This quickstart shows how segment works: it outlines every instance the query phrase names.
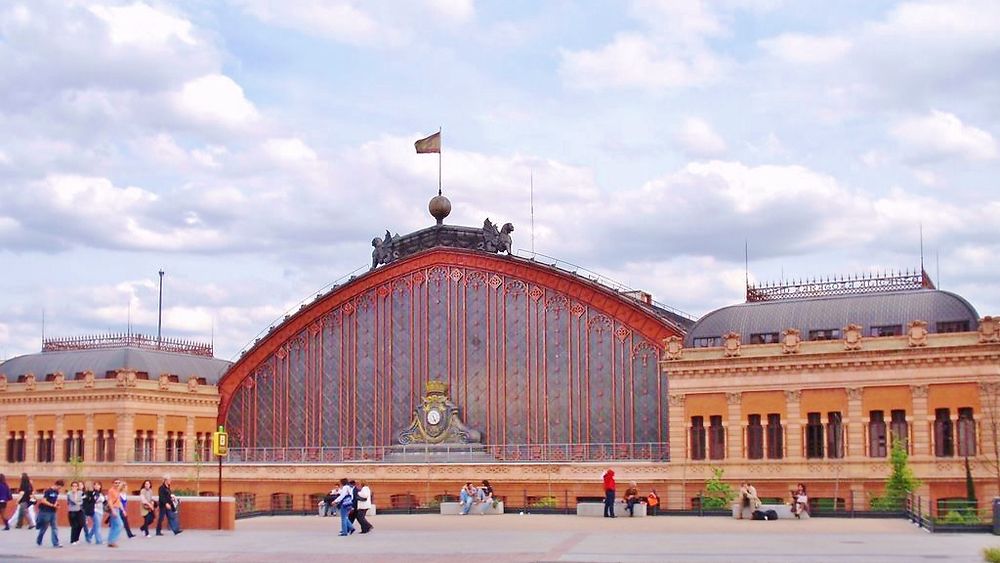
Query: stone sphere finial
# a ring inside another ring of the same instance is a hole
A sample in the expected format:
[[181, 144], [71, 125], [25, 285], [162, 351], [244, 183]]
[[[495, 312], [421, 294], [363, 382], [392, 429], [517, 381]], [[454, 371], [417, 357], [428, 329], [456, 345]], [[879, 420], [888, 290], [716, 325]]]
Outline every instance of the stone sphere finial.
[[428, 208], [431, 215], [436, 219], [436, 223], [439, 225], [443, 224], [443, 220], [450, 214], [452, 208], [450, 200], [446, 197], [442, 195], [437, 195], [430, 200]]

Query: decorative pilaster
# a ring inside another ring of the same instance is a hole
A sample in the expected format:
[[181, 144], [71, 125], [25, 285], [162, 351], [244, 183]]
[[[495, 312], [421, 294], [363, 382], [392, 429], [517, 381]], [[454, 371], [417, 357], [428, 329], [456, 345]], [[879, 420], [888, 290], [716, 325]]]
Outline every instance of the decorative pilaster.
[[0, 441], [1, 439], [5, 445], [8, 438], [9, 438], [8, 433], [8, 423], [7, 419], [8, 417], [4, 415], [0, 415]]
[[161, 461], [166, 460], [166, 416], [161, 414], [162, 415], [157, 415], [157, 423], [155, 439], [155, 448], [153, 461]]
[[741, 413], [741, 403], [742, 395], [738, 392], [726, 394], [728, 407], [727, 459], [732, 460], [740, 460], [744, 458], [743, 452], [744, 428]]
[[85, 414], [85, 425], [83, 438], [84, 450], [80, 453], [85, 461], [97, 461], [97, 450], [94, 415], [91, 413]]
[[914, 385], [910, 387], [913, 407], [913, 441], [912, 452], [914, 456], [928, 456], [933, 454], [930, 438], [929, 425], [931, 422], [928, 411], [928, 385]]
[[115, 436], [116, 440], [115, 455], [114, 461], [119, 464], [126, 463], [135, 457], [134, 442], [135, 444], [135, 415], [131, 413], [120, 413], [117, 418], [116, 423]]
[[669, 394], [669, 418], [670, 457], [672, 462], [682, 463], [686, 463], [688, 459], [688, 445], [686, 437], [687, 433], [686, 431], [687, 427], [685, 409], [685, 395], [679, 394]]
[[785, 453], [786, 459], [799, 460], [803, 459], [801, 408], [800, 404], [801, 394], [801, 390], [785, 390], [787, 419], [787, 429], [785, 433], [787, 447]]
[[844, 422], [847, 426], [846, 457], [851, 458], [861, 458], [865, 456], [866, 449], [864, 441], [864, 429], [865, 423], [862, 404], [863, 388], [846, 388], [848, 402], [847, 415]]
[[[196, 442], [195, 437], [195, 417], [189, 415], [186, 419], [185, 434], [183, 438], [184, 440], [184, 460], [192, 462], [196, 460], [195, 455]], [[200, 460], [203, 462], [206, 460]]]
[[985, 456], [993, 456], [995, 444], [990, 426], [991, 421], [1000, 421], [1000, 381], [980, 382], [978, 386], [980, 397], [981, 412], [979, 425], [981, 436], [977, 436], [977, 446], [981, 454]]
[[65, 423], [63, 414], [57, 414], [55, 418], [54, 449], [54, 463], [62, 463], [65, 458]]
[[26, 420], [25, 445], [25, 459], [26, 463], [33, 463], [37, 462], [37, 437], [35, 425], [35, 415], [27, 415]]

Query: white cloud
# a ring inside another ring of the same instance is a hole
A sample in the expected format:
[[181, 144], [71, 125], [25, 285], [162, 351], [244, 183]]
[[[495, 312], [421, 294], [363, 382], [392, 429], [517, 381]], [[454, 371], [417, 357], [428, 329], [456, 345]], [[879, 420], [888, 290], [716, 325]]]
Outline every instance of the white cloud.
[[235, 127], [246, 125], [258, 119], [259, 115], [254, 105], [244, 95], [242, 87], [226, 75], [213, 74], [200, 77], [184, 84], [174, 97], [174, 103], [178, 112], [201, 122], [214, 123]]
[[475, 17], [475, 8], [473, 0], [424, 0], [429, 9], [436, 14], [456, 23], [466, 22]]
[[908, 117], [899, 121], [889, 130], [911, 159], [919, 161], [935, 160], [952, 157], [959, 157], [971, 160], [988, 160], [997, 158], [998, 152], [996, 140], [989, 132], [964, 123], [953, 114], [933, 109], [929, 115]]
[[628, 89], [632, 88], [653, 90], [700, 85], [715, 80], [721, 74], [723, 63], [710, 52], [702, 50], [680, 54], [669, 46], [665, 46], [643, 34], [626, 33], [617, 35], [612, 42], [596, 50], [561, 51], [560, 75], [571, 85], [582, 89], [601, 90], [608, 88]]
[[196, 45], [197, 41], [193, 36], [191, 23], [185, 19], [173, 16], [153, 8], [146, 4], [138, 2], [130, 5], [117, 6], [95, 5], [89, 7], [90, 11], [107, 25], [112, 43], [132, 47], [156, 47], [175, 39], [189, 45]]
[[793, 33], [786, 33], [775, 37], [759, 41], [758, 45], [773, 56], [781, 60], [792, 63], [811, 64], [817, 64], [828, 63], [840, 60], [850, 51], [852, 45], [851, 41], [845, 38], [836, 36], [818, 36]]
[[268, 155], [277, 160], [291, 162], [304, 162], [317, 160], [317, 153], [299, 138], [276, 138], [265, 141], [263, 148]]
[[689, 154], [700, 157], [711, 156], [716, 156], [725, 152], [727, 147], [723, 138], [717, 134], [705, 120], [695, 117], [689, 117], [684, 120], [675, 137], [678, 144]]
[[365, 44], [377, 41], [399, 42], [398, 32], [378, 22], [364, 10], [347, 1], [301, 0], [234, 0], [243, 10], [264, 22], [287, 28], [301, 30], [307, 33], [353, 44]]

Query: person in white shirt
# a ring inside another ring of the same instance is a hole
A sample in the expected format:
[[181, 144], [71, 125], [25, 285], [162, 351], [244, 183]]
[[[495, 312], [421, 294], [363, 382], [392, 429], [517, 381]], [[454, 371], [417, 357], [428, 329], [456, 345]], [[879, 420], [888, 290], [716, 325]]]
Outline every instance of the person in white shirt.
[[341, 487], [333, 504], [338, 507], [341, 520], [341, 529], [340, 536], [347, 536], [351, 534], [355, 531], [350, 522], [349, 515], [353, 507], [353, 490], [347, 478], [342, 478], [340, 481]]
[[367, 510], [372, 507], [371, 490], [366, 481], [362, 480], [359, 482], [360, 488], [356, 493], [358, 502], [356, 512], [356, 518], [361, 527], [361, 533], [365, 534], [371, 531], [373, 527], [368, 521], [366, 517]]

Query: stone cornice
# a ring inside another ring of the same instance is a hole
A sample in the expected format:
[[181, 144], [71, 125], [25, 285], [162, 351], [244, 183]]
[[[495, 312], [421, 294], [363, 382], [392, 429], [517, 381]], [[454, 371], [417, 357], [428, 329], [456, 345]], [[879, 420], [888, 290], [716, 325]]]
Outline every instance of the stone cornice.
[[[842, 349], [823, 353], [802, 353], [794, 355], [782, 355], [722, 357], [695, 358], [688, 356], [681, 360], [661, 362], [662, 371], [673, 381], [677, 379], [751, 373], [758, 376], [769, 373], [833, 370], [846, 371], [869, 370], [873, 368], [895, 368], [945, 366], [997, 365], [1000, 360], [1000, 346], [991, 344], [962, 346], [943, 348], [911, 348], [847, 351]], [[744, 351], [753, 346], [743, 346]]]

